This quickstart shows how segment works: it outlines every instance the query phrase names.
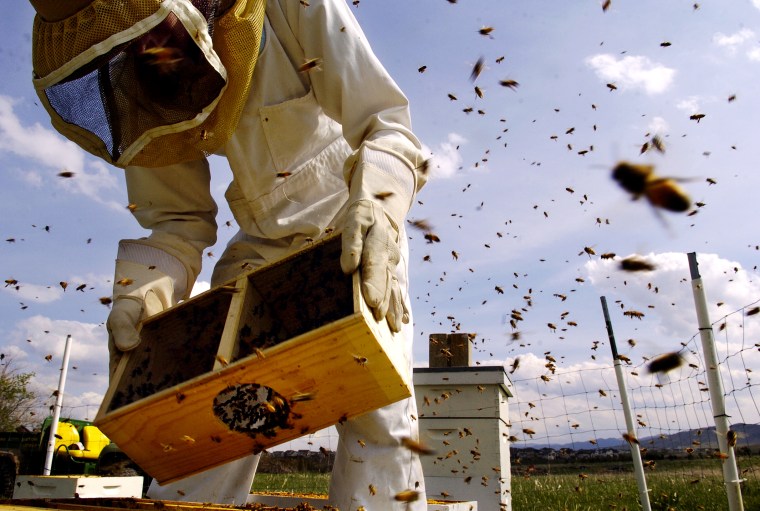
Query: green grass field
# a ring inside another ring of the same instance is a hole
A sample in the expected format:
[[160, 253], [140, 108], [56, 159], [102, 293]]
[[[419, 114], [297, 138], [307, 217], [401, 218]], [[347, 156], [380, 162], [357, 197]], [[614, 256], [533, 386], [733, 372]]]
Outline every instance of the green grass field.
[[[604, 510], [629, 511], [639, 510], [638, 490], [630, 465], [622, 466], [624, 471], [609, 473], [614, 468], [620, 470], [622, 465], [598, 463], [579, 468], [566, 465], [536, 466], [536, 472], [542, 475], [512, 475], [512, 506], [514, 511], [600, 511]], [[656, 511], [725, 511], [728, 507], [719, 462], [712, 460], [690, 461], [658, 461], [655, 470], [647, 470], [646, 475], [652, 509]], [[271, 474], [261, 473], [256, 476], [252, 491], [327, 494], [330, 474], [303, 473], [293, 474]], [[742, 493], [745, 511], [760, 510], [760, 474], [755, 473], [745, 460], [744, 478]]]

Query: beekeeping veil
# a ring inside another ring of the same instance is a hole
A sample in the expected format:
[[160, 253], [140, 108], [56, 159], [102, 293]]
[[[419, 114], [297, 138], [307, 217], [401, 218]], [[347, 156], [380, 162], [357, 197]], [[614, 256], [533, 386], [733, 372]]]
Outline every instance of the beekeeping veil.
[[57, 21], [47, 21], [38, 14], [35, 18], [33, 33], [33, 55], [34, 85], [57, 130], [89, 152], [119, 167], [130, 165], [157, 167], [198, 158], [213, 153], [226, 143], [236, 126], [246, 99], [262, 36], [265, 0], [94, 0], [76, 13]]

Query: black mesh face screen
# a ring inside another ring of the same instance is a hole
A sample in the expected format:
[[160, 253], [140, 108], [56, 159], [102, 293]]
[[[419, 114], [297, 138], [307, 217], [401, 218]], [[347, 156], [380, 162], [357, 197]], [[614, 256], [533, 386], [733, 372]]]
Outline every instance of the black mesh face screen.
[[[112, 159], [118, 160], [125, 150], [145, 133], [158, 127], [172, 125], [193, 119], [218, 97], [226, 81], [209, 62], [186, 29], [174, 14], [170, 14], [163, 21], [142, 36], [111, 53], [109, 58], [101, 61], [100, 66], [87, 73], [60, 83], [46, 90], [48, 101], [65, 122], [76, 125], [96, 135], [103, 143]], [[208, 11], [213, 20], [216, 1], [195, 1]]]

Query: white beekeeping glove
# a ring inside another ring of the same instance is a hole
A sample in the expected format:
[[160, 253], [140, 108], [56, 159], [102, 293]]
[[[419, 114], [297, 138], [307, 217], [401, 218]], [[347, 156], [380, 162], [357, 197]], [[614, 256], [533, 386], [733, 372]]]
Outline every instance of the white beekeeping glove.
[[364, 148], [360, 159], [350, 171], [348, 209], [342, 235], [341, 268], [348, 275], [360, 268], [362, 293], [376, 320], [386, 319], [392, 332], [400, 332], [403, 323], [408, 323], [409, 317], [396, 275], [396, 268], [400, 261], [399, 232], [410, 206], [414, 192], [414, 177], [412, 172], [395, 156], [375, 150]]
[[117, 259], [114, 280], [112, 308], [106, 323], [109, 334], [109, 373], [112, 377], [123, 352], [131, 351], [138, 346], [141, 341], [137, 326], [147, 318], [174, 305], [174, 280], [155, 268], [134, 262]]

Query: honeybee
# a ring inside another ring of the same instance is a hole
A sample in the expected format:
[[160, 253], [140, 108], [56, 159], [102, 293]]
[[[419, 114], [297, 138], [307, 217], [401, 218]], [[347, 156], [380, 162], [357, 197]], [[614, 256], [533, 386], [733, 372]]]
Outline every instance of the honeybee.
[[387, 191], [385, 192], [379, 192], [375, 194], [374, 195], [375, 198], [379, 200], [383, 201], [387, 198], [391, 197], [393, 194], [393, 192]]
[[677, 184], [675, 178], [665, 177], [660, 177], [655, 174], [653, 165], [635, 164], [623, 161], [617, 164], [613, 170], [612, 177], [627, 191], [633, 195], [633, 201], [644, 195], [652, 206], [675, 212], [686, 212], [691, 206], [691, 199]]
[[639, 444], [639, 440], [633, 435], [629, 433], [623, 433], [622, 435], [625, 440], [630, 444]]
[[474, 82], [482, 72], [484, 68], [484, 64], [485, 62], [483, 57], [480, 57], [476, 62], [473, 68], [470, 76], [470, 80]]
[[156, 67], [160, 73], [167, 73], [175, 71], [179, 63], [185, 59], [181, 49], [173, 47], [157, 46], [141, 49], [140, 56], [145, 64]]
[[655, 265], [643, 258], [642, 258], [635, 255], [627, 257], [620, 262], [620, 268], [625, 271], [635, 272], [640, 271], [652, 271], [656, 269], [656, 265]]
[[419, 492], [412, 490], [405, 490], [396, 494], [393, 498], [397, 501], [404, 502], [413, 502], [418, 500], [420, 495]]
[[306, 72], [310, 71], [314, 69], [319, 69], [322, 62], [322, 58], [311, 58], [313, 59], [308, 59], [298, 68], [299, 72]]
[[401, 438], [401, 444], [405, 447], [411, 451], [421, 455], [430, 455], [435, 454], [435, 450], [423, 444], [408, 437]]
[[682, 355], [678, 352], [671, 353], [668, 353], [657, 357], [650, 361], [646, 369], [651, 373], [667, 372], [681, 366], [684, 361]]

